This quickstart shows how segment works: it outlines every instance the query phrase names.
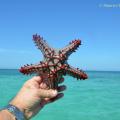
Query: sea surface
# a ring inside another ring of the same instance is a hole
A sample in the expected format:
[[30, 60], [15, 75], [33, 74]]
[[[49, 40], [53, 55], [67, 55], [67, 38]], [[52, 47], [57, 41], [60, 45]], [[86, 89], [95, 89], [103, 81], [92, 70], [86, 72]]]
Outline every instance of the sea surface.
[[[67, 90], [63, 93], [65, 94], [63, 98], [59, 100], [54, 103], [48, 105], [41, 110], [32, 120], [120, 120], [120, 72], [116, 72], [98, 71], [87, 71], [87, 73], [89, 77], [89, 79], [85, 81], [77, 81], [76, 79], [66, 75], [64, 84], [67, 85]], [[18, 70], [8, 69], [0, 69], [0, 108], [8, 104], [9, 101], [14, 97], [21, 87], [25, 81], [32, 77], [33, 76], [25, 76], [18, 72]]]

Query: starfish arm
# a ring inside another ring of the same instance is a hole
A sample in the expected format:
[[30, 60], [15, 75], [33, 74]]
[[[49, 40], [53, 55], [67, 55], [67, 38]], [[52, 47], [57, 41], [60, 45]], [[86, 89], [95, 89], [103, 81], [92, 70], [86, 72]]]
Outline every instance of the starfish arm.
[[27, 75], [28, 74], [36, 73], [39, 74], [44, 72], [42, 71], [45, 71], [48, 67], [44, 62], [40, 62], [40, 64], [31, 65], [33, 64], [29, 65], [28, 64], [23, 66], [24, 67], [21, 67], [19, 71], [22, 73]]
[[81, 70], [80, 70], [77, 68], [75, 68], [70, 66], [65, 68], [66, 74], [70, 74], [69, 75], [78, 79], [83, 79], [84, 80], [88, 78], [87, 74]]
[[36, 34], [37, 35], [33, 35], [33, 39], [35, 43], [38, 48], [39, 49], [40, 49], [44, 56], [46, 55], [50, 55], [53, 51], [53, 49], [49, 47], [49, 46], [45, 41], [43, 38], [43, 37], [40, 36]]
[[79, 46], [80, 44], [81, 46], [81, 40], [77, 39], [79, 40], [75, 40], [69, 43], [69, 45], [68, 45], [64, 48], [60, 50], [60, 53], [68, 58], [68, 56], [72, 54], [74, 51], [75, 53], [75, 51]]

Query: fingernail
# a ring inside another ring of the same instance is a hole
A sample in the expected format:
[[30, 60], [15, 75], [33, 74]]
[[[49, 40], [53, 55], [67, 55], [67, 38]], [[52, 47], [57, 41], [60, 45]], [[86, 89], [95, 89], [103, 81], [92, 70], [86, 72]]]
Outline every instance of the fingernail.
[[56, 96], [58, 92], [56, 91], [58, 90], [53, 90], [53, 95]]

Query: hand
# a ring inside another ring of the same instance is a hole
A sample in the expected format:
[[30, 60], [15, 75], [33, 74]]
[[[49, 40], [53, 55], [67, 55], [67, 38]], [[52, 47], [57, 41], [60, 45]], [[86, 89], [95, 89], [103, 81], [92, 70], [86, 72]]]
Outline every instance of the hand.
[[[56, 101], [58, 99], [62, 98], [64, 94], [62, 93], [58, 93], [61, 92], [66, 89], [66, 86], [63, 85], [58, 87], [56, 90], [50, 89], [49, 88], [42, 80], [43, 79], [39, 76], [35, 76], [37, 77], [34, 77], [26, 82], [21, 89], [17, 95], [10, 103], [10, 104], [14, 105], [19, 108], [22, 112], [24, 112], [25, 117], [28, 119], [29, 119], [37, 114], [43, 107], [45, 105], [52, 102]], [[63, 77], [60, 81], [60, 83], [64, 81]]]

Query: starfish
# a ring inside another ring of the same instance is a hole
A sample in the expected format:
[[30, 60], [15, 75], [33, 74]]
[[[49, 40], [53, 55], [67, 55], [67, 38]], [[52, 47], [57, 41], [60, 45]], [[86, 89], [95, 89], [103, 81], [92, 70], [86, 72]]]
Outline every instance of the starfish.
[[42, 37], [36, 34], [34, 35], [33, 36], [33, 40], [38, 48], [39, 49], [40, 49], [44, 57], [44, 60], [39, 62], [38, 64], [24, 65], [24, 66], [20, 68], [20, 72], [24, 74], [30, 74], [35, 73], [43, 77], [44, 83], [45, 81], [47, 85], [48, 83], [49, 88], [53, 88], [53, 89], [57, 88], [59, 81], [62, 77], [62, 76], [67, 74], [75, 78], [82, 80], [82, 79], [84, 80], [88, 78], [87, 74], [78, 68], [75, 68], [71, 66], [67, 63], [68, 58], [81, 44], [81, 40], [78, 39], [71, 42], [67, 46], [63, 48], [58, 50], [58, 49], [51, 48]]

